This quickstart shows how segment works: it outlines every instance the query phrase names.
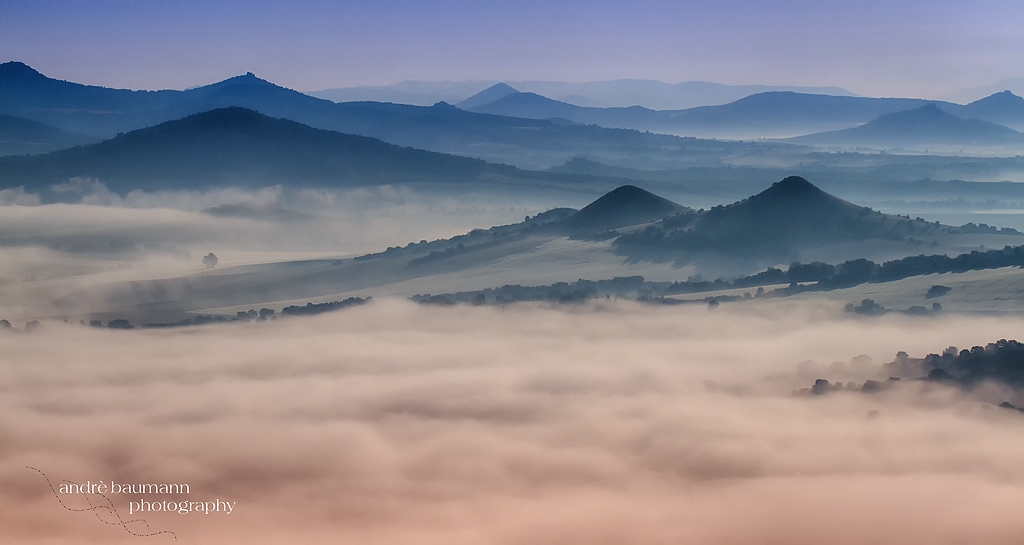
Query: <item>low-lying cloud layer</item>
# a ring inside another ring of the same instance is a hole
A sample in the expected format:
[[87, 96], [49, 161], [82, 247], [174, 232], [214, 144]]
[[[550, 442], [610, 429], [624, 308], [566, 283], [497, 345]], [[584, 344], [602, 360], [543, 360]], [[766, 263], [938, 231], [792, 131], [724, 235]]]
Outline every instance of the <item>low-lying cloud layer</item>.
[[452, 198], [453, 191], [442, 188], [377, 187], [342, 190], [266, 188], [255, 190], [231, 188], [161, 192], [134, 191], [123, 196], [110, 192], [102, 183], [89, 179], [76, 179], [54, 187], [54, 193], [65, 198], [61, 202], [43, 204], [39, 195], [27, 193], [20, 188], [0, 190], [0, 248], [34, 246], [75, 253], [131, 258], [133, 253], [217, 249], [255, 252], [320, 251], [343, 253], [379, 251], [388, 245], [453, 236], [477, 227], [522, 220], [524, 215], [546, 210], [546, 198], [477, 192]]
[[[181, 543], [537, 544], [672, 543], [1015, 543], [1024, 527], [1018, 512], [1024, 499], [1024, 471], [1019, 464], [1024, 416], [945, 388], [894, 388], [873, 396], [848, 391], [813, 398], [790, 395], [815, 378], [859, 380], [872, 376], [880, 364], [902, 349], [917, 357], [950, 345], [971, 346], [1020, 333], [1024, 319], [975, 317], [854, 319], [831, 307], [783, 302], [732, 308], [653, 307], [617, 302], [564, 309], [530, 306], [440, 308], [386, 300], [342, 312], [312, 318], [170, 330], [114, 331], [48, 324], [34, 334], [10, 333], [0, 338], [0, 529], [5, 543], [138, 542], [122, 528], [101, 524], [91, 513], [64, 511], [32, 465], [59, 482], [189, 483], [191, 494], [176, 499], [238, 501], [231, 515], [145, 513], [152, 530], [173, 530]], [[82, 497], [63, 497], [70, 507], [86, 507]], [[126, 515], [128, 497], [111, 498]], [[157, 535], [150, 542], [174, 542], [170, 535]]]
[[480, 191], [455, 197], [443, 188], [374, 187], [337, 191], [272, 187], [256, 190], [226, 188], [197, 191], [153, 192], [135, 191], [123, 196], [114, 194], [95, 180], [77, 179], [58, 186], [64, 202], [42, 204], [41, 196], [18, 189], [0, 190], [0, 318], [21, 322], [39, 315], [39, 304], [93, 286], [118, 281], [176, 277], [205, 270], [201, 257], [214, 252], [222, 269], [235, 265], [350, 256], [380, 251], [390, 246], [463, 234], [477, 227], [522, 221], [524, 216], [546, 210], [556, 199], [531, 195], [496, 194]]

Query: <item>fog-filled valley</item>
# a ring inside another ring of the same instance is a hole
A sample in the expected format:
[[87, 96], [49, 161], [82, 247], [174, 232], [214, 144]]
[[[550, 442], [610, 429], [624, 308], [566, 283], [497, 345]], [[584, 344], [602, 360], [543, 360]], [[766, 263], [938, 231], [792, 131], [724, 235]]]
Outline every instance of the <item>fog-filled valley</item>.
[[[957, 542], [982, 537], [989, 543], [1014, 543], [1021, 528], [1014, 506], [1022, 496], [1016, 449], [1024, 416], [997, 403], [1022, 404], [1020, 391], [996, 382], [968, 391], [940, 383], [910, 381], [873, 393], [842, 390], [821, 395], [801, 393], [819, 379], [852, 384], [885, 377], [898, 351], [916, 358], [953, 346], [970, 347], [1017, 334], [1020, 317], [971, 317], [850, 319], [832, 305], [771, 303], [753, 308], [653, 308], [627, 302], [594, 303], [568, 311], [547, 306], [436, 308], [400, 301], [381, 302], [320, 317], [183, 330], [116, 331], [57, 324], [6, 339], [2, 366], [4, 450], [3, 528], [11, 542], [56, 540], [72, 531], [83, 542], [133, 542], [132, 534], [60, 508], [41, 476], [24, 465], [43, 469], [53, 481], [189, 482], [193, 493], [160, 499], [220, 499], [238, 502], [231, 516], [145, 512], [148, 527], [128, 526], [137, 533], [173, 531], [178, 540], [197, 539], [231, 543], [275, 543], [283, 539], [361, 543], [762, 542], [819, 543], [824, 532], [835, 543]], [[69, 508], [87, 508], [82, 496], [62, 498]], [[128, 499], [110, 497], [121, 510]]]
[[[1024, 233], [1009, 227], [997, 228], [983, 224], [991, 215], [969, 214], [974, 223], [946, 224], [928, 219], [886, 214], [833, 197], [803, 178], [789, 177], [740, 202], [706, 209], [673, 201], [628, 184], [597, 198], [569, 189], [484, 188], [453, 194], [454, 185], [429, 184], [345, 189], [271, 187], [255, 190], [233, 188], [115, 194], [97, 180], [75, 179], [37, 194], [23, 188], [3, 190], [2, 250], [5, 254], [0, 317], [16, 323], [37, 320], [80, 321], [126, 319], [134, 324], [176, 322], [197, 314], [228, 314], [264, 306], [279, 311], [285, 306], [358, 297], [404, 297], [495, 288], [505, 285], [541, 286], [554, 283], [641, 276], [649, 282], [727, 281], [773, 268], [785, 271], [793, 262], [838, 264], [863, 258], [881, 263], [919, 254], [962, 254], [1024, 245]], [[743, 283], [752, 289], [782, 282], [768, 276]], [[634, 288], [622, 294], [634, 298], [643, 295]], [[986, 309], [984, 299], [966, 308]], [[216, 258], [211, 264], [203, 260], [211, 252]], [[52, 195], [64, 202], [46, 203]]]
[[[294, 81], [272, 66], [303, 65], [303, 58], [267, 64], [226, 63], [170, 89], [104, 83], [101, 71], [80, 81], [31, 56], [0, 62], [0, 542], [13, 544], [82, 542], [480, 544], [1016, 543], [1024, 526], [1015, 508], [1024, 497], [1024, 442], [1024, 164], [1024, 102], [1018, 77], [925, 96], [858, 92], [855, 75], [713, 82], [680, 77], [673, 83], [624, 74], [608, 80], [559, 71], [479, 71], [460, 80], [436, 66], [436, 79], [424, 79], [397, 59], [365, 82], [340, 68], [327, 79]], [[499, 31], [465, 50], [507, 40]], [[386, 78], [392, 68], [411, 74], [403, 81]]]

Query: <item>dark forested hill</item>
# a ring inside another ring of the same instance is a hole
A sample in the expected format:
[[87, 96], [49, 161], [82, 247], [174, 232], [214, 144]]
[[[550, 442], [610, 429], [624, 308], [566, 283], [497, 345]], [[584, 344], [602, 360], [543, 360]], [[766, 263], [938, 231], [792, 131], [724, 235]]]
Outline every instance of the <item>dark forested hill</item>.
[[370, 138], [317, 129], [288, 120], [275, 119], [244, 108], [226, 108], [211, 111], [131, 132], [103, 142], [37, 156], [0, 158], [0, 187], [24, 186], [40, 187], [78, 177], [96, 178], [117, 191], [174, 187], [199, 187], [211, 184], [265, 185], [279, 183], [299, 185], [331, 185], [336, 186], [417, 182], [460, 182], [478, 179], [482, 173], [499, 173], [516, 176], [521, 170], [473, 159], [401, 147]]
[[727, 206], [717, 206], [706, 211], [688, 212], [668, 217], [642, 231], [621, 235], [615, 243], [620, 253], [637, 257], [663, 257], [705, 253], [751, 256], [786, 256], [805, 248], [871, 240], [899, 240], [909, 235], [922, 235], [946, 229], [940, 225], [888, 215], [840, 199], [823, 191], [803, 178], [792, 175], [758, 194]]

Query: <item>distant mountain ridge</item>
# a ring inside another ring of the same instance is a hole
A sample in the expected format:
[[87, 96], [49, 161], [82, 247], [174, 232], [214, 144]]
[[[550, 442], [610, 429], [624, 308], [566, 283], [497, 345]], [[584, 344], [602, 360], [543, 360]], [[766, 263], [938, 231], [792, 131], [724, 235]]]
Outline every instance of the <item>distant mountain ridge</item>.
[[1024, 95], [1024, 77], [1014, 77], [1001, 80], [992, 84], [961, 89], [936, 98], [959, 103], [967, 103], [972, 102], [1002, 91], [1009, 91], [1018, 95]]
[[[630, 79], [585, 82], [527, 81], [505, 81], [504, 83], [521, 91], [534, 93], [579, 106], [612, 107], [638, 106], [658, 110], [676, 110], [701, 106], [725, 104], [753, 94], [771, 91], [791, 91], [805, 93], [856, 96], [848, 90], [834, 86], [818, 87], [751, 85], [731, 85], [702, 81], [689, 81], [678, 83], [670, 83], [654, 80]], [[314, 96], [340, 102], [363, 101], [397, 102], [426, 106], [441, 101], [456, 104], [500, 82], [494, 81], [404, 81], [392, 85], [351, 87], [330, 89], [308, 93]]]
[[78, 145], [95, 142], [97, 140], [85, 135], [67, 132], [39, 122], [8, 115], [0, 114], [0, 156], [9, 155], [24, 155], [45, 153]]
[[420, 182], [463, 182], [477, 179], [485, 173], [519, 176], [518, 169], [479, 160], [396, 146], [371, 138], [317, 129], [289, 120], [272, 118], [248, 109], [233, 107], [209, 111], [127, 133], [103, 142], [30, 157], [0, 157], [0, 187], [22, 186], [38, 189], [76, 177], [95, 178], [119, 193], [140, 189], [188, 188], [225, 184], [255, 186], [274, 184], [344, 186]]
[[1024, 135], [1007, 127], [975, 119], [964, 119], [945, 112], [933, 103], [916, 109], [883, 115], [861, 126], [849, 129], [815, 134], [789, 139], [793, 143], [857, 147], [910, 148], [930, 145], [961, 146], [1024, 146]]
[[962, 117], [981, 120], [1003, 125], [1020, 130], [1024, 129], [1024, 98], [1016, 95], [1010, 91], [1004, 90], [967, 104], [961, 113], [950, 112]]
[[799, 135], [853, 127], [870, 121], [882, 115], [909, 110], [932, 104], [946, 112], [964, 118], [971, 118], [1009, 126], [1024, 126], [1024, 100], [1006, 91], [966, 105], [930, 101], [922, 99], [877, 98], [802, 94], [793, 92], [767, 92], [752, 95], [728, 104], [672, 111], [658, 111], [640, 107], [618, 108], [599, 108], [578, 106], [558, 101], [533, 93], [509, 93], [490, 103], [468, 108], [476, 112], [535, 119], [561, 118], [584, 124], [702, 136], [762, 137]]
[[377, 138], [393, 144], [448, 153], [491, 157], [506, 162], [531, 155], [529, 151], [577, 153], [590, 149], [619, 149], [623, 147], [656, 149], [684, 143], [675, 137], [576, 125], [570, 123], [505, 117], [467, 112], [443, 102], [427, 107], [374, 102], [335, 103], [272, 84], [251, 74], [231, 78], [214, 84], [182, 91], [130, 91], [82, 85], [48, 78], [21, 63], [10, 62], [0, 65], [0, 113], [38, 121], [65, 130], [103, 138], [214, 109], [237, 106], [251, 109], [272, 117], [289, 119], [317, 128]]
[[89, 86], [48, 78], [22, 63], [10, 62], [0, 65], [0, 113], [40, 122], [61, 130], [103, 138], [214, 109], [237, 106], [251, 109], [272, 117], [289, 119], [317, 128], [377, 138], [396, 145], [483, 158], [538, 169], [590, 151], [612, 154], [628, 149], [657, 154], [666, 149], [686, 147], [686, 141], [673, 135], [741, 139], [794, 136], [855, 127], [885, 114], [914, 109], [932, 102], [951, 115], [1010, 125], [1024, 125], [1024, 100], [1004, 92], [967, 105], [908, 99], [823, 95], [776, 91], [752, 95], [725, 105], [676, 110], [654, 110], [642, 107], [604, 108], [578, 106], [500, 84], [478, 98], [501, 97], [493, 101], [464, 110], [443, 102], [427, 107], [375, 102], [334, 103], [273, 84], [250, 73], [186, 91], [136, 91]]

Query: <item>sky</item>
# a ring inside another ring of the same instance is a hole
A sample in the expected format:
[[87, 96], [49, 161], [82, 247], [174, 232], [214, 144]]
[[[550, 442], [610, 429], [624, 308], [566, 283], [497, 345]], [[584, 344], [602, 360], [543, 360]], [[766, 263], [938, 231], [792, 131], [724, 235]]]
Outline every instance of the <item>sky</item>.
[[157, 0], [0, 0], [0, 61], [21, 60], [53, 78], [134, 89], [183, 88], [210, 83], [250, 71], [276, 83], [304, 91], [347, 86], [388, 84], [404, 80], [529, 80], [590, 81], [623, 78], [655, 79], [670, 82], [701, 80], [732, 84], [837, 85], [864, 95], [936, 97], [960, 89], [1024, 75], [1024, 2], [1001, 0], [962, 2], [947, 0], [880, 1], [778, 0], [661, 1], [459, 0], [229, 1]]

